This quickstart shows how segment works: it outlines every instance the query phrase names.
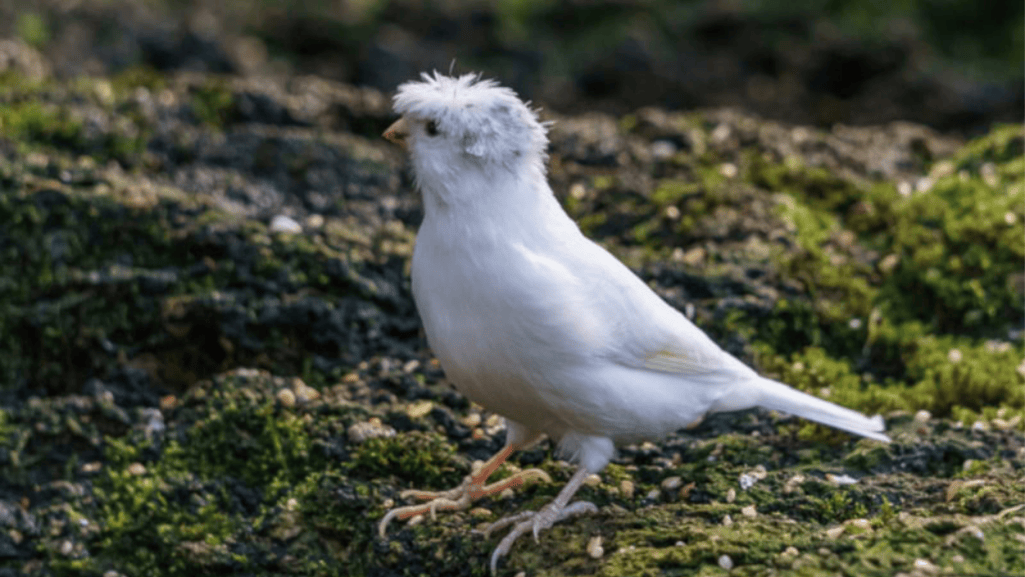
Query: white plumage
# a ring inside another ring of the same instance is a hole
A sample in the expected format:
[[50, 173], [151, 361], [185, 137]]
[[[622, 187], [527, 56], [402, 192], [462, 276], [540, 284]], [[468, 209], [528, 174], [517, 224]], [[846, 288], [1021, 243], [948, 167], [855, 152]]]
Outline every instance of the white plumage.
[[615, 444], [659, 438], [695, 422], [710, 412], [739, 410], [757, 406], [786, 412], [870, 438], [888, 442], [881, 417], [872, 419], [762, 377], [723, 350], [602, 247], [586, 238], [556, 200], [545, 178], [546, 125], [509, 89], [474, 75], [450, 77], [436, 73], [401, 85], [393, 103], [402, 117], [384, 136], [408, 146], [425, 211], [412, 262], [413, 293], [431, 347], [449, 378], [466, 397], [507, 418], [507, 448], [457, 488], [443, 493], [409, 492], [429, 503], [392, 510], [380, 523], [381, 534], [390, 520], [438, 510], [464, 508], [475, 499], [544, 474], [533, 470], [486, 488], [483, 483], [510, 453], [547, 433], [566, 458], [581, 467], [557, 498], [537, 514], [529, 512], [495, 524], [515, 526], [492, 555], [491, 570], [522, 533], [543, 530], [558, 520], [595, 509], [588, 503], [568, 503], [587, 475], [602, 470], [613, 456]]

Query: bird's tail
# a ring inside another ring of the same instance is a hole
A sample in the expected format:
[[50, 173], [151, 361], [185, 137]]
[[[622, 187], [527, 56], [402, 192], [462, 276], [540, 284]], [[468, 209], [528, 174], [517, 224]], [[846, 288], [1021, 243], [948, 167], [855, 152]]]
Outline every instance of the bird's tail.
[[884, 434], [885, 424], [880, 414], [870, 418], [855, 411], [848, 409], [799, 391], [779, 382], [764, 378], [758, 383], [759, 397], [755, 404], [764, 408], [794, 415], [855, 434], [880, 441], [889, 442], [889, 437]]

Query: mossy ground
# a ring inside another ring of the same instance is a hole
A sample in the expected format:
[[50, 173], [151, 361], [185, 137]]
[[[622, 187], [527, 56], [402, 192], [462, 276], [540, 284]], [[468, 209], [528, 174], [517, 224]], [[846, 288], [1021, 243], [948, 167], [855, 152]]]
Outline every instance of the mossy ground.
[[[514, 457], [514, 466], [544, 468], [555, 480], [481, 503], [481, 509], [391, 527], [387, 540], [376, 536], [376, 522], [406, 487], [447, 489], [500, 446], [504, 433], [493, 417], [451, 391], [419, 335], [406, 269], [419, 211], [399, 154], [369, 137], [389, 121], [385, 102], [327, 83], [286, 87], [227, 77], [170, 76], [135, 70], [115, 79], [43, 84], [5, 76], [0, 85], [0, 412], [0, 575], [201, 574], [484, 575], [493, 540], [471, 530], [492, 519], [545, 504], [572, 473], [544, 445]], [[854, 136], [782, 126], [723, 110], [671, 115], [649, 110], [624, 118], [561, 119], [553, 131], [552, 182], [573, 217], [728, 349], [772, 376], [846, 406], [887, 415], [893, 444], [881, 445], [764, 412], [716, 418], [660, 443], [629, 447], [579, 496], [600, 506], [599, 514], [557, 525], [536, 545], [525, 538], [503, 563], [501, 573], [537, 575], [996, 575], [1022, 573], [1025, 531], [1022, 338], [1025, 242], [1023, 133], [1020, 126], [1001, 126], [966, 144], [878, 128], [873, 146], [844, 147]], [[292, 214], [306, 229], [299, 235], [272, 232], [267, 224], [278, 211]], [[604, 555], [595, 560], [584, 549], [595, 535], [603, 538]], [[342, 116], [366, 134], [334, 134]]]

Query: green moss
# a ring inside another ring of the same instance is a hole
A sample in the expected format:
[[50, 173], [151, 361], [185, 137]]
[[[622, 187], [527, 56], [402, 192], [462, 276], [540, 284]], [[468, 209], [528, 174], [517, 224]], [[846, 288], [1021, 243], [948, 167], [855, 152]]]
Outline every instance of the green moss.
[[[322, 407], [318, 412], [324, 420], [314, 420], [309, 413], [284, 409], [274, 401], [275, 381], [268, 377], [228, 376], [194, 390], [177, 416], [193, 422], [156, 447], [141, 434], [106, 438], [106, 471], [95, 483], [97, 514], [103, 530], [90, 546], [98, 568], [112, 562], [120, 571], [141, 574], [185, 575], [199, 571], [238, 571], [262, 556], [269, 544], [251, 537], [253, 531], [263, 528], [281, 540], [294, 538], [307, 528], [328, 530], [319, 524], [305, 525], [300, 514], [336, 521], [346, 515], [346, 523], [335, 528], [335, 535], [346, 527], [356, 527], [352, 501], [343, 500], [327, 510], [329, 496], [338, 495], [327, 488], [344, 481], [338, 474], [340, 462], [329, 460], [316, 448], [346, 425], [345, 408]], [[315, 564], [326, 559], [324, 550], [317, 545], [305, 562]], [[370, 529], [349, 533], [366, 540]]]
[[419, 486], [430, 488], [449, 488], [456, 473], [453, 447], [442, 437], [433, 433], [412, 432], [389, 438], [372, 438], [361, 444], [354, 454], [351, 465], [352, 473], [363, 478], [374, 478], [394, 476], [406, 483], [415, 483]]
[[[224, 494], [219, 494], [215, 486], [195, 486], [193, 473], [186, 467], [179, 448], [171, 448], [160, 461], [147, 463], [143, 475], [117, 464], [127, 451], [123, 448], [112, 453], [112, 466], [96, 485], [95, 491], [104, 530], [94, 546], [97, 566], [114, 561], [122, 572], [141, 574], [189, 575], [199, 567], [214, 565], [233, 566], [236, 562], [222, 545], [242, 528], [241, 519], [225, 512]], [[191, 494], [191, 498], [181, 500], [181, 490]], [[182, 555], [188, 552], [203, 552], [198, 556]]]
[[14, 429], [9, 422], [9, 418], [6, 412], [0, 407], [0, 446], [5, 446], [14, 433]]
[[787, 193], [776, 211], [792, 232], [799, 250], [776, 253], [776, 266], [783, 276], [801, 281], [807, 295], [777, 301], [771, 314], [753, 317], [741, 313], [726, 321], [730, 331], [745, 331], [756, 344], [761, 370], [811, 393], [828, 389], [831, 401], [869, 411], [929, 409], [935, 416], [952, 416], [970, 422], [1001, 407], [1020, 410], [1024, 403], [1015, 345], [998, 340], [1023, 320], [1021, 264], [1025, 258], [1025, 189], [1022, 127], [1009, 125], [969, 143], [950, 160], [938, 163], [930, 189], [903, 197], [891, 185], [853, 186], [819, 169], [810, 169], [794, 158], [775, 165], [758, 156], [746, 156], [747, 177], [762, 187]]
[[113, 159], [128, 165], [136, 163], [144, 150], [147, 137], [138, 120], [132, 120], [128, 114], [124, 116], [120, 125], [115, 126], [114, 120], [109, 129], [93, 134], [86, 131], [80, 116], [67, 106], [42, 103], [33, 94], [40, 88], [19, 83], [12, 90], [9, 101], [0, 106], [0, 136], [15, 142], [23, 150], [32, 150], [40, 147], [46, 150], [67, 150], [76, 155], [88, 155], [102, 162]]
[[[0, 283], [0, 301], [6, 310], [0, 328], [0, 340], [11, 354], [0, 356], [0, 374], [6, 377], [2, 382], [15, 382], [19, 378], [32, 378], [37, 386], [59, 390], [70, 383], [81, 383], [81, 373], [93, 370], [103, 373], [112, 359], [85, 352], [98, 338], [130, 342], [142, 327], [157, 325], [157, 315], [138, 288], [145, 277], [126, 274], [123, 283], [112, 283], [102, 298], [87, 298], [85, 293], [68, 289], [89, 283], [89, 273], [116, 275], [127, 272], [122, 268], [106, 268], [113, 256], [123, 253], [125, 246], [133, 246], [133, 261], [140, 266], [165, 262], [172, 255], [165, 229], [150, 226], [160, 215], [129, 210], [106, 199], [86, 199], [47, 189], [31, 195], [3, 195], [0, 199], [0, 217], [5, 223], [10, 242], [0, 253], [0, 273], [13, 282]], [[41, 301], [39, 295], [55, 295]]]
[[231, 122], [235, 114], [235, 99], [234, 94], [226, 84], [212, 80], [201, 86], [194, 88], [190, 102], [197, 117], [206, 124], [212, 127], [222, 127]]
[[[1021, 207], [1025, 205], [1025, 187], [1021, 176], [961, 176], [954, 174], [938, 180], [928, 192], [914, 195], [894, 205], [889, 217], [893, 236], [886, 251], [899, 259], [894, 271], [885, 278], [880, 290], [885, 313], [896, 321], [916, 319], [929, 321], [939, 331], [985, 334], [995, 327], [1005, 326], [1008, 320], [1022, 317], [1022, 288], [1013, 281], [1014, 275], [1021, 275], [1021, 263], [1025, 257], [1025, 225]], [[979, 157], [961, 159], [961, 165], [971, 166]]]
[[310, 453], [310, 439], [301, 419], [292, 412], [279, 408], [273, 398], [254, 402], [245, 397], [229, 398], [214, 403], [216, 412], [196, 423], [190, 431], [183, 457], [191, 470], [204, 477], [209, 478], [231, 474], [252, 486], [260, 486], [272, 492], [289, 485], [324, 464]]
[[1020, 359], [1020, 349], [1013, 347], [995, 347], [989, 343], [975, 343], [971, 339], [952, 337], [924, 337], [908, 348], [907, 355], [908, 376], [915, 383], [908, 393], [914, 405], [928, 409], [936, 416], [949, 417], [956, 413], [958, 418], [971, 422], [986, 410], [991, 418], [999, 407], [1007, 407], [1020, 411], [1025, 405], [1025, 377], [1017, 369]]
[[801, 158], [794, 156], [784, 159], [782, 163], [772, 163], [754, 150], [744, 156], [745, 180], [761, 188], [771, 191], [784, 192], [820, 211], [845, 213], [863, 194], [861, 188], [848, 180], [824, 168], [806, 166]]
[[51, 34], [50, 27], [44, 17], [39, 14], [31, 12], [23, 12], [17, 17], [16, 28], [18, 36], [28, 44], [37, 48], [41, 48], [47, 44], [50, 40]]
[[132, 66], [119, 73], [111, 79], [111, 85], [115, 92], [122, 95], [127, 95], [138, 88], [145, 88], [153, 93], [167, 87], [168, 81], [167, 76], [152, 68], [145, 66]]
[[33, 100], [0, 106], [0, 134], [17, 142], [28, 142], [68, 148], [80, 147], [82, 142], [82, 124], [80, 120], [72, 117], [66, 109], [54, 106], [49, 106]]
[[656, 188], [652, 193], [651, 197], [651, 201], [661, 206], [675, 204], [688, 196], [699, 192], [700, 190], [697, 184], [685, 180], [675, 179], [665, 179], [660, 181]]

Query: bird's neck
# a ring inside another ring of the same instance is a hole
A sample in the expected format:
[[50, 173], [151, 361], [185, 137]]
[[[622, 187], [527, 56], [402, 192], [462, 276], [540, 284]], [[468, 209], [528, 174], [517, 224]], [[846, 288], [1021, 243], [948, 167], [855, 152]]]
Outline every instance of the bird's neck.
[[457, 237], [462, 234], [477, 235], [500, 235], [522, 241], [545, 241], [552, 236], [560, 236], [578, 229], [559, 204], [548, 185], [542, 169], [524, 165], [520, 171], [464, 171], [455, 179], [447, 179], [445, 187], [422, 186], [425, 214], [424, 225], [450, 231]]

